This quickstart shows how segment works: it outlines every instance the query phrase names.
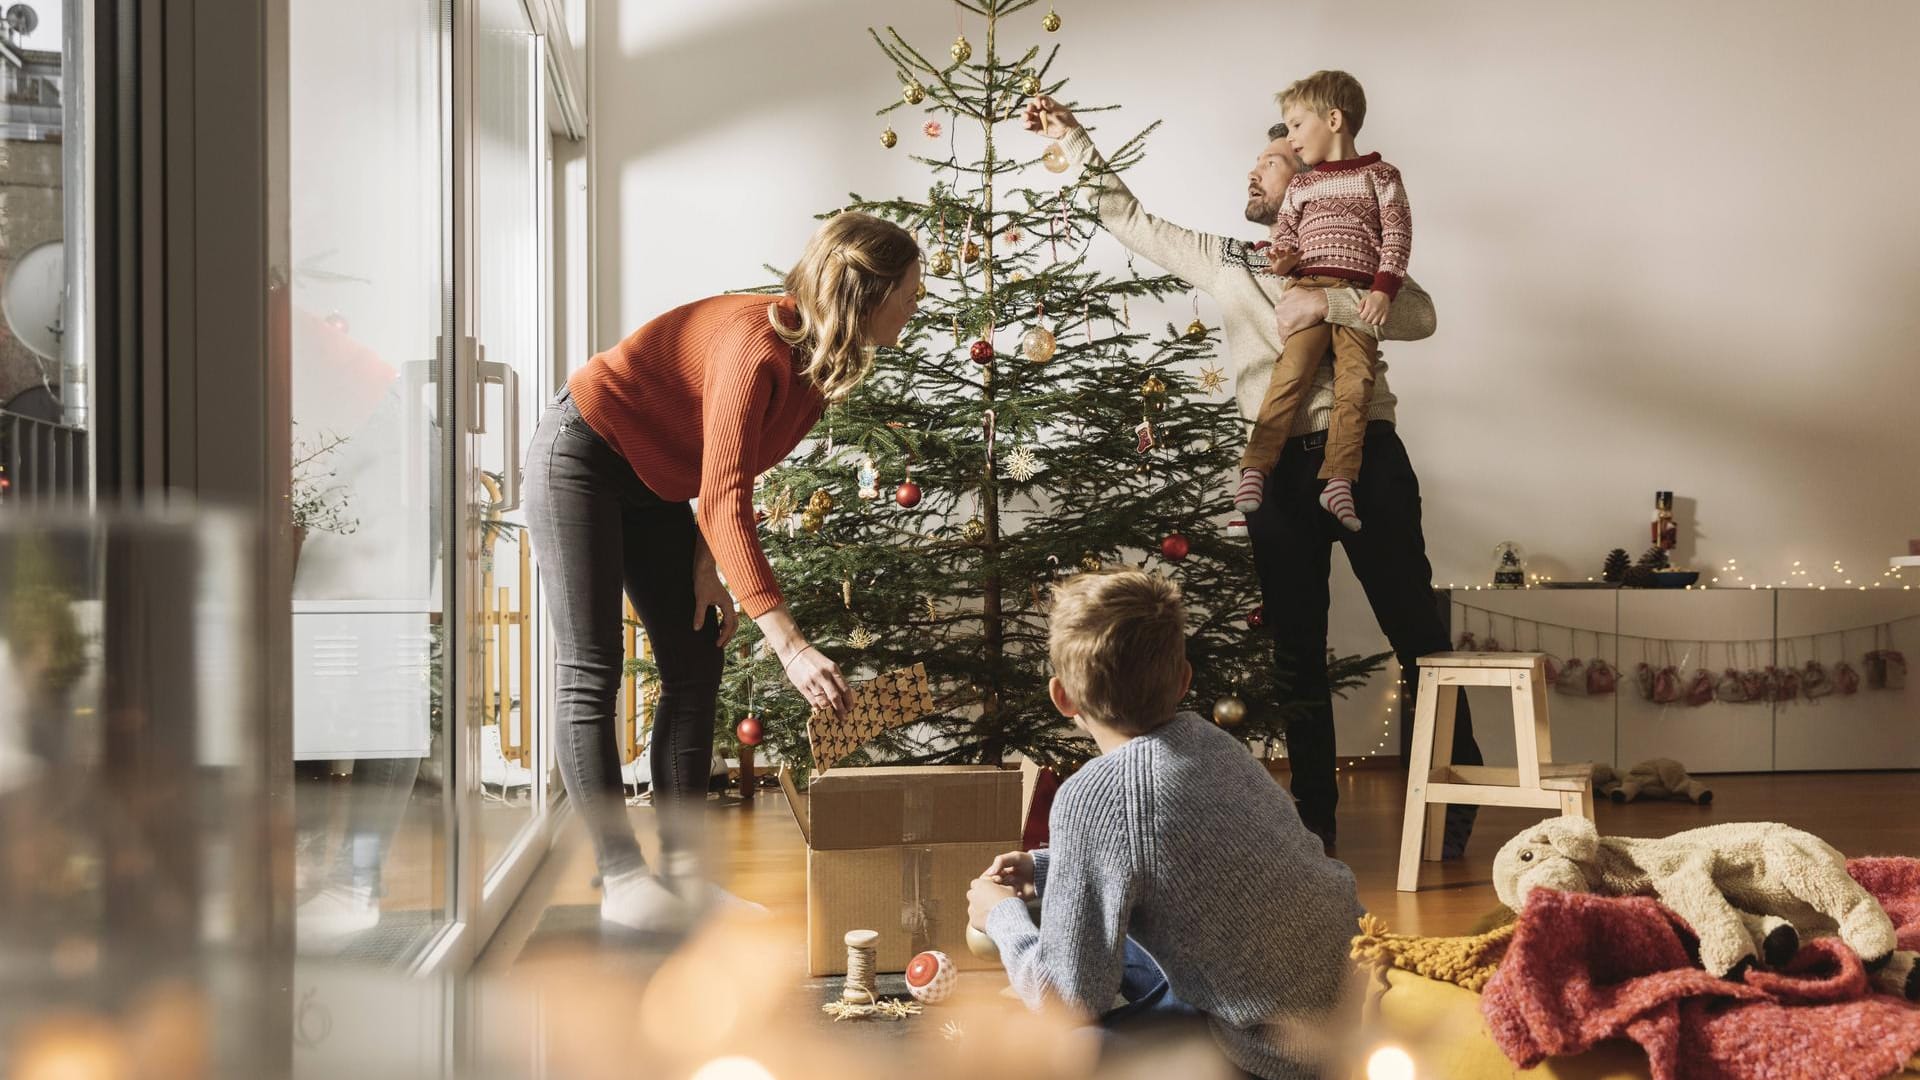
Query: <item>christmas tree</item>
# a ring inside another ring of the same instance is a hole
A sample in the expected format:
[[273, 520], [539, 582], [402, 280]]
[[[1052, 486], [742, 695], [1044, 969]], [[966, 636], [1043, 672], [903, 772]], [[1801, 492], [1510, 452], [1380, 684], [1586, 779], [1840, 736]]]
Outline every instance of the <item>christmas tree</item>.
[[[1186, 287], [1175, 277], [1101, 274], [1088, 261], [1099, 227], [1082, 189], [1064, 183], [1065, 156], [1022, 131], [1022, 107], [1040, 93], [1061, 97], [1065, 81], [1051, 75], [1059, 46], [1003, 48], [1002, 37], [1037, 0], [955, 0], [958, 8], [984, 19], [984, 38], [929, 55], [891, 30], [869, 33], [899, 79], [900, 95], [878, 112], [885, 124], [876, 153], [895, 151], [903, 126], [941, 152], [912, 155], [933, 174], [924, 197], [870, 198], [853, 193], [840, 209], [881, 215], [915, 232], [924, 249], [925, 294], [898, 347], [880, 350], [873, 375], [847, 400], [830, 405], [810, 442], [760, 483], [764, 544], [799, 626], [853, 678], [923, 663], [932, 679], [937, 715], [871, 743], [865, 758], [913, 763], [998, 762], [1013, 752], [1050, 764], [1074, 764], [1095, 750], [1047, 701], [1046, 607], [1050, 583], [1087, 567], [1140, 564], [1177, 579], [1187, 599], [1194, 682], [1186, 707], [1231, 723], [1247, 739], [1281, 739], [1291, 712], [1275, 679], [1249, 546], [1226, 530], [1227, 478], [1236, 465], [1244, 431], [1213, 355], [1216, 334], [1198, 322], [1183, 329], [1135, 326], [1129, 300], [1178, 296]], [[756, 714], [773, 752], [805, 773], [807, 709], [750, 622], [743, 621], [717, 719], [722, 745], [733, 745], [738, 720]], [[1363, 683], [1385, 656], [1328, 658], [1337, 693]], [[1017, 24], [1018, 38], [1037, 41], [1061, 28], [1052, 8]], [[1121, 171], [1138, 161], [1149, 126], [1112, 154], [1108, 167]], [[1103, 110], [1073, 104], [1082, 117]]]

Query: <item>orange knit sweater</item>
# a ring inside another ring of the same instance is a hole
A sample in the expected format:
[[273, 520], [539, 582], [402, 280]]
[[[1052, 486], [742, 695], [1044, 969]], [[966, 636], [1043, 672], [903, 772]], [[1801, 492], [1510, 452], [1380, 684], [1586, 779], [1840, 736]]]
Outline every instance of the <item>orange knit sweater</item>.
[[[749, 617], [757, 617], [781, 603], [780, 592], [758, 538], [752, 486], [757, 475], [786, 457], [821, 417], [825, 400], [800, 371], [793, 349], [774, 332], [765, 313], [771, 299], [765, 295], [712, 296], [658, 316], [574, 373], [568, 382], [572, 398], [584, 421], [627, 461], [641, 480], [664, 500], [683, 501], [698, 498], [698, 524], [729, 587]], [[790, 297], [778, 300], [785, 325], [799, 325]]]

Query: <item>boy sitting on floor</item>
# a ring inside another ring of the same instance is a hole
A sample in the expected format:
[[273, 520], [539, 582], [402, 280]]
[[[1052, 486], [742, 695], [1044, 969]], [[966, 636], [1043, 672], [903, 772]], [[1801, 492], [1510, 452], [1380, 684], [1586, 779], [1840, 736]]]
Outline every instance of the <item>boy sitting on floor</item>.
[[[1049, 849], [1001, 855], [969, 891], [969, 920], [995, 940], [1015, 991], [1034, 1008], [1050, 995], [1113, 1028], [1157, 1020], [1204, 1019], [1225, 1055], [1251, 1075], [1272, 1079], [1320, 1075], [1306, 1032], [1327, 1034], [1347, 988], [1347, 946], [1362, 910], [1350, 869], [1326, 856], [1318, 839], [1302, 825], [1291, 799], [1240, 741], [1192, 713], [1174, 711], [1190, 685], [1181, 597], [1174, 583], [1134, 569], [1079, 575], [1054, 589], [1049, 638], [1053, 704], [1091, 736], [1103, 752], [1061, 785], [1051, 810]], [[1022, 898], [1036, 893], [1042, 909], [1037, 928]]]

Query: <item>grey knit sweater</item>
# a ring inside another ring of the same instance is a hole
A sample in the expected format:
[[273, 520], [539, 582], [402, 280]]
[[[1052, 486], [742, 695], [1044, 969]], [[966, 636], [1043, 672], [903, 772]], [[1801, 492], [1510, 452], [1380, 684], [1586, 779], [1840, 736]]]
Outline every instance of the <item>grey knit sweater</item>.
[[1348, 945], [1362, 911], [1351, 870], [1324, 854], [1319, 840], [1304, 828], [1287, 793], [1237, 739], [1191, 713], [1181, 713], [1168, 723], [1090, 762], [1061, 786], [1050, 814], [1050, 849], [1033, 852], [1042, 914], [1037, 928], [1023, 902], [1009, 899], [991, 911], [986, 930], [998, 945], [1014, 990], [1032, 1007], [1051, 996], [1094, 1016], [1109, 1010], [1121, 983], [1125, 940], [1130, 936], [1163, 968], [1174, 996], [1208, 1014], [1219, 1046], [1240, 1067], [1265, 1078], [1317, 1076], [1288, 1029], [1293, 1024], [1324, 1027], [1341, 1005], [1348, 974]]

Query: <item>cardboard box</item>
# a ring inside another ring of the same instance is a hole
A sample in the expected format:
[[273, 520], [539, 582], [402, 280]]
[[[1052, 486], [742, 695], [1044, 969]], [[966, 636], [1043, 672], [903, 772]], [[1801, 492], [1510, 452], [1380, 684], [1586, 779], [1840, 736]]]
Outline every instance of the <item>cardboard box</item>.
[[917, 952], [939, 948], [963, 968], [991, 967], [993, 962], [976, 959], [965, 946], [967, 888], [998, 854], [1017, 848], [1021, 837], [1022, 774], [990, 766], [837, 768], [814, 775], [807, 793], [799, 792], [790, 772], [782, 770], [781, 783], [808, 846], [808, 966], [811, 976], [844, 974], [846, 965], [845, 933], [852, 929], [871, 929], [880, 933], [877, 964], [881, 972], [901, 972]]

